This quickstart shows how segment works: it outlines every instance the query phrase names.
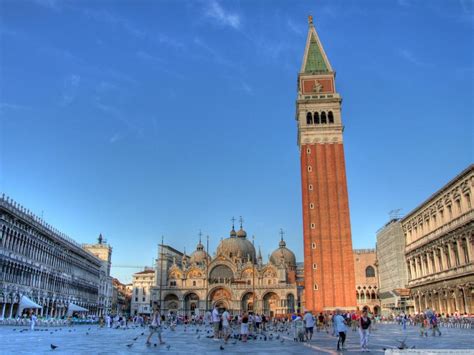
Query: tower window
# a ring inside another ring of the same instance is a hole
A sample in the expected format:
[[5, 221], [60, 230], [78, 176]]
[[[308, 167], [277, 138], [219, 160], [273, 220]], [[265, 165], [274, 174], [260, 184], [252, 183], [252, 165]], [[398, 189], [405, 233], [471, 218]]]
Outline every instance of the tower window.
[[306, 151], [308, 155], [309, 154], [311, 153], [311, 149], [309, 148], [308, 147]]
[[308, 187], [309, 189], [310, 190], [312, 191], [313, 189], [313, 185], [311, 184], [310, 183]]
[[315, 263], [312, 264], [314, 270], [318, 269], [317, 268], [317, 264]]
[[311, 204], [309, 205], [310, 209], [314, 209], [314, 204], [313, 203], [309, 203]]
[[311, 112], [308, 112], [306, 116], [306, 122], [308, 125], [313, 123], [313, 120]]
[[335, 123], [334, 122], [334, 118], [333, 113], [334, 112], [330, 111], [328, 113], [328, 122], [331, 124]]
[[320, 113], [316, 112], [314, 114], [314, 123], [316, 124], [320, 124], [320, 119], [319, 114]]
[[315, 224], [313, 223], [311, 223], [311, 229], [315, 229]]
[[316, 243], [314, 242], [312, 242], [311, 247], [312, 245], [312, 249], [316, 249]]
[[327, 123], [326, 112], [323, 111], [321, 114], [321, 124], [325, 124]]
[[312, 167], [310, 166], [308, 166], [307, 170], [308, 168], [308, 172], [311, 172], [312, 171]]
[[318, 290], [318, 285], [316, 284], [314, 284], [313, 288], [314, 290]]

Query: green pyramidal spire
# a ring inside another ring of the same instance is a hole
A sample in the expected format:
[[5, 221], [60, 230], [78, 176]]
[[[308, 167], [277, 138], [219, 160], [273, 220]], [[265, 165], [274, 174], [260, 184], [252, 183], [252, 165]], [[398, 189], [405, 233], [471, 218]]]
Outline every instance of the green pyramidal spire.
[[302, 68], [302, 73], [325, 73], [332, 72], [332, 69], [320, 41], [317, 33], [313, 24], [312, 15], [309, 18], [309, 28], [307, 41], [304, 58], [304, 62]]
[[311, 34], [311, 38], [310, 43], [308, 50], [308, 54], [307, 58], [304, 73], [316, 72], [327, 72], [329, 71], [322, 54], [314, 34]]

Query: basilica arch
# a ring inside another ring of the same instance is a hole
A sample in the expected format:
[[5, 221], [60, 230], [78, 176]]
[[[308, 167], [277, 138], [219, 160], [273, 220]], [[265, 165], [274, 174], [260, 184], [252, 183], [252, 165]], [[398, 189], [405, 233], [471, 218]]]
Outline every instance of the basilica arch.
[[275, 292], [267, 292], [263, 297], [263, 309], [264, 313], [270, 315], [271, 318], [277, 314], [277, 309], [279, 305], [280, 298], [278, 296]]
[[164, 310], [168, 312], [170, 312], [176, 314], [179, 308], [179, 302], [180, 302], [178, 297], [176, 294], [170, 293], [164, 297]]
[[251, 312], [255, 311], [255, 306], [254, 301], [256, 301], [256, 295], [254, 298], [254, 293], [249, 291], [249, 292], [244, 293], [241, 299], [241, 304], [240, 306], [242, 311], [245, 312]]
[[199, 297], [196, 293], [192, 292], [188, 292], [184, 297], [184, 311], [187, 313], [194, 314], [195, 310], [199, 308]]
[[230, 290], [225, 287], [220, 286], [215, 288], [209, 293], [209, 300], [211, 304], [211, 308], [214, 308], [214, 306], [217, 306], [217, 308], [223, 308], [230, 309], [232, 304], [232, 294]]
[[228, 266], [224, 264], [219, 264], [212, 268], [212, 269], [209, 274], [209, 283], [212, 284], [223, 283], [227, 283], [225, 284], [232, 282], [234, 278], [234, 273], [232, 269]]

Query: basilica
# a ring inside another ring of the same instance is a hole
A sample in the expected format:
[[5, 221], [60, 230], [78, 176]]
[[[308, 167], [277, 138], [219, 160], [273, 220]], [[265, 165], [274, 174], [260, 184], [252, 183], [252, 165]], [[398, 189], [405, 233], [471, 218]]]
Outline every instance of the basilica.
[[151, 287], [151, 300], [154, 306], [159, 306], [165, 313], [184, 314], [188, 315], [200, 314], [215, 306], [228, 309], [232, 314], [247, 312], [264, 313], [271, 316], [284, 315], [295, 311], [297, 299], [296, 266], [295, 254], [287, 248], [282, 233], [279, 244], [270, 256], [268, 263], [264, 264], [260, 249], [256, 252], [254, 244], [247, 238], [247, 234], [241, 225], [237, 232], [233, 225], [229, 237], [221, 240], [213, 257], [208, 254], [200, 238], [195, 251], [188, 255], [162, 243], [159, 248], [155, 272], [155, 287]]

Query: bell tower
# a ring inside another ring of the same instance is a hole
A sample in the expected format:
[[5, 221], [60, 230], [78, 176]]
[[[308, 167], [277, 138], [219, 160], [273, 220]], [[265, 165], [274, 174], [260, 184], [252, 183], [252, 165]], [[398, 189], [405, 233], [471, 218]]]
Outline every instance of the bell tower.
[[298, 144], [300, 152], [302, 187], [304, 250], [305, 308], [314, 311], [332, 310], [336, 308], [345, 309], [356, 309], [355, 282], [348, 198], [343, 143], [343, 126], [341, 116], [341, 97], [335, 88], [335, 74], [324, 50], [313, 23], [313, 19], [309, 15], [309, 27], [302, 65], [298, 77], [298, 90], [296, 104], [296, 117], [298, 128]]

